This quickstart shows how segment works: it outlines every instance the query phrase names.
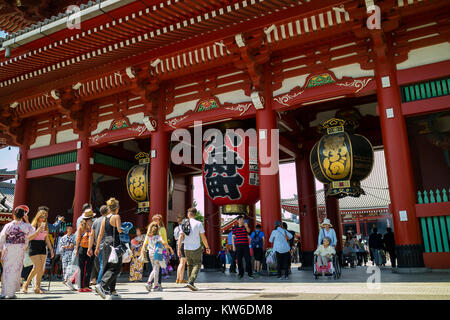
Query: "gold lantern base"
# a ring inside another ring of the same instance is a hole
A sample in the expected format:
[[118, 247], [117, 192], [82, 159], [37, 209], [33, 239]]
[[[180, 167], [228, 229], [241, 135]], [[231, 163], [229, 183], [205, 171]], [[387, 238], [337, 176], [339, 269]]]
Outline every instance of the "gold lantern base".
[[145, 201], [141, 202], [138, 202], [138, 208], [136, 212], [136, 214], [145, 214], [149, 213], [149, 209], [150, 205], [149, 201]]
[[361, 187], [359, 181], [356, 181], [345, 180], [341, 181], [334, 181], [332, 182], [328, 185], [329, 187], [327, 191], [326, 196], [330, 196], [338, 198], [342, 198], [346, 196], [358, 197], [361, 195], [365, 195], [364, 191]]
[[227, 215], [248, 215], [250, 211], [250, 209], [249, 205], [241, 204], [230, 204], [228, 205], [223, 205], [222, 208], [222, 212], [220, 213]]

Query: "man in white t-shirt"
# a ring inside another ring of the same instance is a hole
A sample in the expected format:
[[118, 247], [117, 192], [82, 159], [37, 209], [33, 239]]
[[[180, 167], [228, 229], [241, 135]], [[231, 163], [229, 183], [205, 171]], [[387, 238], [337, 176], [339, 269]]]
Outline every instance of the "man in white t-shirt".
[[195, 219], [198, 211], [194, 208], [190, 208], [188, 211], [188, 217], [190, 224], [190, 231], [188, 235], [182, 229], [178, 240], [177, 251], [179, 256], [181, 256], [181, 244], [184, 243], [184, 250], [187, 261], [188, 288], [194, 291], [198, 290], [194, 283], [200, 271], [202, 262], [202, 253], [201, 240], [206, 248], [206, 253], [210, 254], [209, 246], [206, 238], [203, 224], [199, 221]]

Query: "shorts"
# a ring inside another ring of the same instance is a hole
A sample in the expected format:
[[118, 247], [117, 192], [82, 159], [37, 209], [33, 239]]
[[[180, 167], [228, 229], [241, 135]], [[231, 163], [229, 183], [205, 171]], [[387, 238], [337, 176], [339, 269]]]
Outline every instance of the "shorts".
[[258, 261], [262, 261], [264, 257], [264, 252], [262, 248], [254, 248], [253, 251], [255, 260]]
[[29, 244], [29, 256], [40, 255], [47, 255], [46, 247], [46, 243], [45, 240], [31, 240]]
[[183, 242], [180, 248], [181, 253], [181, 257], [179, 258], [186, 258], [185, 252], [184, 249], [184, 244]]

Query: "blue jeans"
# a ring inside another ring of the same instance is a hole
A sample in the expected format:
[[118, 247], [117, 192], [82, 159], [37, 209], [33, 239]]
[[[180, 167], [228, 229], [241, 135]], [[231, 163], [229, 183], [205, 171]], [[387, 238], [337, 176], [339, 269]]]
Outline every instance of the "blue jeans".
[[372, 252], [373, 252], [374, 260], [374, 261], [377, 266], [381, 265], [381, 258], [380, 254], [379, 249], [375, 249], [375, 247]]
[[99, 271], [97, 279], [97, 283], [98, 285], [101, 281], [102, 276], [103, 274], [103, 270], [102, 255], [102, 251], [101, 249], [98, 256], [99, 262]]

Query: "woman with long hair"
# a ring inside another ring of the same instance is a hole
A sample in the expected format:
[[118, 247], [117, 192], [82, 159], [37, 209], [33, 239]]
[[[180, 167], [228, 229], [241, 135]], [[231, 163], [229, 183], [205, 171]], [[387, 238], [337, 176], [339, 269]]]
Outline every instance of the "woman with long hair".
[[112, 247], [117, 247], [121, 244], [120, 239], [120, 233], [122, 233], [121, 220], [119, 213], [119, 201], [114, 198], [110, 198], [106, 203], [110, 211], [110, 213], [103, 219], [96, 242], [95, 256], [99, 255], [101, 240], [104, 238], [102, 249], [102, 254], [103, 274], [100, 283], [95, 286], [96, 291], [104, 300], [105, 298], [112, 299], [113, 297], [119, 297], [115, 288], [117, 279], [122, 267], [122, 257], [120, 256], [117, 263], [108, 262]]
[[31, 260], [33, 264], [33, 268], [28, 277], [22, 288], [24, 293], [28, 293], [28, 287], [33, 278], [35, 277], [35, 287], [34, 292], [37, 294], [41, 294], [45, 292], [40, 288], [42, 277], [45, 271], [45, 266], [47, 255], [47, 251], [46, 247], [48, 247], [51, 254], [51, 258], [55, 257], [52, 245], [49, 238], [48, 223], [47, 225], [48, 212], [44, 210], [39, 210], [33, 220], [31, 224], [34, 228], [39, 230], [38, 234], [29, 243], [29, 255]]
[[80, 279], [79, 292], [90, 292], [93, 291], [89, 288], [91, 271], [92, 271], [93, 260], [93, 256], [88, 256], [89, 241], [90, 235], [92, 231], [92, 221], [94, 214], [92, 209], [88, 209], [82, 214], [83, 219], [80, 223], [78, 229], [75, 248], [76, 248], [79, 260], [80, 275]]
[[15, 294], [20, 288], [20, 279], [26, 248], [29, 240], [34, 238], [38, 233], [42, 231], [40, 227], [37, 231], [29, 224], [28, 217], [28, 207], [24, 206], [19, 206], [14, 209], [12, 216], [14, 220], [4, 226], [0, 235], [0, 244], [1, 258], [3, 266], [2, 281], [1, 298], [16, 298]]

